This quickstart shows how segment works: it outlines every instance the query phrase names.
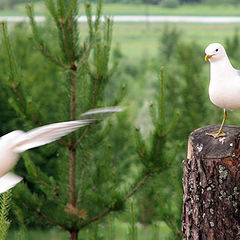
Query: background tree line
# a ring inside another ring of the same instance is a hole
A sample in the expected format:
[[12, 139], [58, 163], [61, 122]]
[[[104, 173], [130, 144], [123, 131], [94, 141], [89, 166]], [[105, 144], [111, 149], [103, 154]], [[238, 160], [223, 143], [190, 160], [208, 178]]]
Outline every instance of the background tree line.
[[[141, 4], [145, 4], [160, 5], [164, 7], [168, 7], [171, 8], [176, 7], [181, 4], [189, 4], [193, 3], [204, 4], [231, 4], [235, 5], [240, 3], [239, 2], [238, 0], [218, 0], [220, 1], [212, 0], [105, 0], [102, 2], [107, 3], [126, 3], [126, 4], [130, 3]], [[0, 3], [0, 9], [8, 8], [12, 8], [18, 4], [21, 3], [26, 3], [29, 1], [23, 0], [1, 0]], [[93, 0], [89, 1], [96, 4], [98, 0]], [[34, 2], [40, 2], [43, 0], [34, 0]]]

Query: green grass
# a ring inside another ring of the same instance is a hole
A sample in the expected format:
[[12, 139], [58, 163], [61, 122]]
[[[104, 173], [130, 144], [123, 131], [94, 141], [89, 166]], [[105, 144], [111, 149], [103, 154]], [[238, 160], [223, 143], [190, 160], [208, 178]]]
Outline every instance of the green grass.
[[[148, 57], [156, 57], [158, 53], [157, 48], [158, 50], [159, 39], [166, 24], [153, 23], [148, 25], [144, 24], [114, 24], [113, 41], [113, 45], [119, 45], [124, 55], [128, 58], [137, 60], [143, 56]], [[203, 56], [206, 45], [212, 42], [217, 42], [224, 43], [225, 39], [229, 37], [233, 36], [236, 29], [240, 27], [240, 24], [179, 24], [168, 24], [169, 27], [175, 27], [182, 32], [182, 40], [189, 42], [196, 41], [200, 44], [203, 49]]]
[[[136, 24], [132, 23], [128, 23], [124, 24], [120, 23], [115, 23], [113, 29], [113, 47], [119, 46], [124, 57], [124, 61], [138, 61], [143, 57], [150, 59], [153, 57], [157, 57], [159, 45], [159, 39], [166, 24], [163, 23]], [[240, 29], [240, 24], [190, 24], [178, 23], [172, 24], [167, 24], [171, 28], [176, 27], [182, 34], [182, 40], [191, 43], [193, 40], [199, 43], [203, 50], [203, 56], [199, 56], [204, 58], [204, 50], [207, 45], [212, 42], [218, 42], [223, 43], [227, 37], [232, 37], [237, 29]], [[87, 34], [87, 24], [81, 24], [81, 38], [84, 39]], [[11, 29], [12, 24], [9, 24], [9, 29]]]
[[[57, 228], [54, 228], [50, 230], [39, 230], [35, 229], [35, 230], [28, 229], [28, 239], [45, 240], [65, 240], [70, 238], [68, 232], [61, 230]], [[129, 234], [128, 236], [130, 225], [129, 223], [125, 223], [115, 219], [113, 226], [113, 232], [114, 240], [129, 240]], [[137, 240], [152, 240], [154, 233], [153, 226], [147, 226], [136, 224], [137, 236]], [[157, 223], [158, 232], [157, 230], [158, 239], [164, 240], [169, 237], [169, 228], [163, 223]], [[110, 239], [110, 230], [109, 226], [98, 225], [98, 235], [104, 237], [100, 239]], [[90, 240], [88, 239], [93, 239], [94, 231], [86, 230], [79, 233], [79, 239]], [[10, 230], [7, 239], [10, 240], [14, 240], [18, 239], [19, 231], [15, 230]]]
[[[143, 15], [147, 14], [154, 15], [182, 15], [205, 16], [239, 16], [239, 7], [232, 5], [223, 5], [219, 4], [214, 6], [201, 4], [192, 4], [182, 5], [175, 8], [165, 8], [160, 5], [155, 5], [133, 4], [122, 4], [117, 3], [113, 4], [104, 4], [104, 8], [103, 10], [104, 14], [109, 15]], [[20, 4], [15, 7], [16, 8], [9, 10], [10, 9], [0, 10], [0, 16], [4, 16], [11, 15], [15, 16], [18, 15], [25, 15], [25, 4]], [[37, 15], [43, 15], [46, 11], [43, 3], [35, 3], [35, 11]], [[82, 3], [80, 6], [80, 14], [84, 14], [84, 7]], [[93, 4], [93, 9], [95, 9], [96, 4]]]
[[[63, 240], [68, 239], [69, 235], [68, 232], [65, 232], [54, 228], [50, 230], [34, 230], [28, 229], [27, 235], [28, 233], [28, 239], [45, 240]], [[10, 230], [7, 237], [8, 240], [14, 240], [18, 239], [19, 231], [15, 230]]]
[[199, 5], [195, 4], [196, 5], [187, 4], [189, 5], [182, 5], [178, 7], [174, 8], [164, 8], [159, 5], [149, 5], [137, 4], [139, 5], [133, 4], [105, 4], [104, 7], [104, 13], [108, 15], [138, 15], [142, 14], [143, 15], [147, 14], [152, 15], [184, 15], [207, 16], [239, 16], [239, 8], [235, 6], [229, 5], [219, 5], [215, 6], [203, 5], [204, 4]]
[[[113, 30], [113, 47], [118, 46], [121, 50], [124, 56], [126, 61], [139, 61], [143, 57], [148, 58], [157, 57], [158, 51], [159, 40], [164, 28], [167, 24], [171, 28], [177, 28], [182, 34], [182, 40], [190, 43], [195, 40], [203, 49], [203, 56], [199, 56], [204, 59], [204, 50], [207, 45], [212, 42], [218, 42], [223, 43], [227, 37], [232, 37], [236, 30], [240, 28], [240, 24], [202, 24], [168, 23], [170, 24], [160, 23], [137, 24], [131, 23], [114, 23]], [[81, 37], [84, 38], [87, 34], [87, 24], [81, 24]]]

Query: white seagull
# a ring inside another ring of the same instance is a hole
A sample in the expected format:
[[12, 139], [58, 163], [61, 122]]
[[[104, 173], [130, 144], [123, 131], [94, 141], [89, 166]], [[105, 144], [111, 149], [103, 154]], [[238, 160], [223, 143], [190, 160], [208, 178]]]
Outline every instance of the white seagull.
[[29, 149], [41, 146], [49, 143], [59, 139], [65, 135], [91, 123], [95, 122], [98, 117], [95, 119], [90, 118], [95, 115], [101, 118], [112, 113], [123, 111], [123, 107], [108, 107], [106, 108], [94, 109], [87, 112], [80, 116], [89, 117], [89, 119], [80, 120], [64, 122], [50, 124], [36, 128], [27, 132], [19, 130], [13, 131], [5, 135], [0, 138], [0, 194], [8, 190], [13, 187], [23, 179], [21, 177], [9, 172], [12, 169], [19, 159], [21, 153]]
[[222, 122], [218, 132], [210, 133], [208, 134], [216, 138], [219, 137], [226, 136], [226, 133], [223, 132], [224, 123], [227, 117], [227, 110], [240, 109], [240, 71], [235, 69], [230, 62], [228, 57], [224, 48], [221, 44], [217, 43], [209, 44], [205, 50], [206, 57], [205, 55], [205, 60], [210, 62], [210, 76], [209, 93], [209, 97], [212, 103], [224, 110], [224, 114]]

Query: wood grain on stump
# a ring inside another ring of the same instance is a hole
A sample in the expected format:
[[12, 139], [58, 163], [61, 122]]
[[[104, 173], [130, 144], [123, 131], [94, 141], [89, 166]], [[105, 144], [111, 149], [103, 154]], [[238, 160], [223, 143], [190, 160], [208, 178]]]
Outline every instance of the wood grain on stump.
[[240, 127], [232, 126], [225, 126], [223, 130], [228, 136], [222, 137], [216, 139], [206, 133], [217, 131], [220, 126], [208, 126], [196, 130], [190, 134], [188, 145], [188, 154], [187, 158], [184, 162], [183, 191], [184, 191], [183, 198], [182, 228], [184, 240], [240, 240]]

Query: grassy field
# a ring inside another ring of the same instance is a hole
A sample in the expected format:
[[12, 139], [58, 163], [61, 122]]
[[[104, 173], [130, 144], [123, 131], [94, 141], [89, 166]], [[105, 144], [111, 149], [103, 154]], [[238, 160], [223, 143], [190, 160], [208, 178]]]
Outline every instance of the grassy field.
[[[113, 41], [113, 46], [119, 46], [122, 52], [127, 59], [134, 60], [136, 61], [143, 57], [149, 57], [149, 58], [157, 56], [158, 52], [159, 39], [166, 24], [154, 23], [142, 24], [118, 24], [114, 24]], [[203, 49], [203, 56], [205, 47], [211, 42], [218, 42], [223, 43], [227, 37], [232, 37], [237, 29], [240, 27], [240, 24], [189, 24], [178, 23], [174, 24], [167, 24], [171, 28], [177, 28], [182, 34], [182, 40], [190, 43], [195, 40]]]
[[[191, 45], [191, 42], [195, 41], [202, 47], [204, 55], [204, 50], [207, 45], [212, 42], [219, 42], [224, 44], [225, 39], [233, 36], [236, 31], [240, 28], [240, 24], [203, 24], [171, 23], [167, 24], [163, 23], [147, 23], [143, 24], [125, 23], [127, 24], [119, 23], [114, 23], [113, 32], [113, 47], [119, 47], [126, 61], [138, 61], [143, 57], [150, 59], [153, 57], [157, 57], [158, 52], [159, 40], [164, 29], [167, 25], [170, 28], [174, 28], [178, 29], [181, 33], [181, 38], [184, 42], [188, 41]], [[87, 24], [81, 24], [81, 38], [84, 39], [87, 34]], [[9, 24], [9, 29], [11, 29], [12, 24]], [[200, 57], [204, 58], [204, 56]]]
[[[209, 5], [197, 4], [191, 5], [193, 4], [182, 5], [175, 8], [165, 8], [160, 5], [155, 5], [133, 4], [120, 4], [117, 3], [113, 4], [104, 4], [104, 14], [109, 15], [143, 15], [147, 14], [152, 15], [178, 15], [201, 16], [239, 16], [239, 10], [238, 6], [230, 5], [219, 5], [213, 6]], [[15, 16], [18, 15], [25, 15], [25, 4], [19, 4], [13, 9], [6, 9], [0, 10], [0, 16], [4, 16], [11, 15]], [[37, 15], [43, 15], [46, 11], [43, 3], [35, 3], [35, 11]], [[84, 7], [81, 3], [80, 8], [80, 14], [84, 14]], [[93, 4], [93, 9], [95, 9], [96, 4]]]
[[[116, 219], [113, 224], [112, 232], [109, 226], [105, 226], [101, 225], [98, 226], [99, 234], [100, 239], [112, 239], [111, 234], [115, 240], [129, 240], [129, 230], [130, 224], [121, 222]], [[155, 224], [155, 227], [151, 226], [146, 226], [137, 224], [136, 227], [137, 236], [137, 240], [149, 240], [155, 239], [154, 235], [158, 237], [157, 239], [162, 240], [167, 239], [169, 232], [168, 228], [165, 224], [161, 223], [159, 224]], [[68, 232], [63, 231], [58, 228], [54, 228], [50, 230], [33, 230], [29, 229], [27, 235], [28, 233], [28, 239], [45, 240], [66, 240], [69, 236]], [[79, 239], [89, 240], [94, 239], [94, 231], [83, 231], [79, 233]], [[7, 240], [14, 240], [18, 239], [19, 231], [15, 230], [10, 230], [8, 236]]]

